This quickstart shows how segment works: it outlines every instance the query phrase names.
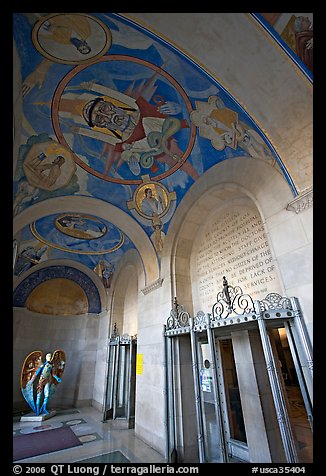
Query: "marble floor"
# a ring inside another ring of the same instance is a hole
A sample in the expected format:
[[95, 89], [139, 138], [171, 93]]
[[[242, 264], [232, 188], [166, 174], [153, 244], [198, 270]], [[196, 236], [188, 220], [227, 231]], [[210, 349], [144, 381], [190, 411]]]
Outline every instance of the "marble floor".
[[305, 407], [299, 387], [295, 385], [291, 386], [287, 386], [286, 389], [287, 397], [289, 405], [289, 415], [291, 422], [297, 449], [299, 460], [299, 462], [309, 463], [313, 462], [313, 434], [310, 426]]
[[[163, 456], [135, 435], [134, 429], [118, 429], [112, 420], [102, 423], [102, 414], [93, 407], [86, 407], [75, 409], [57, 410], [56, 415], [42, 422], [30, 421], [20, 421], [20, 415], [13, 418], [13, 436], [54, 429], [65, 426], [69, 426], [78, 438], [82, 445], [29, 458], [19, 460], [18, 463], [75, 463], [79, 462], [92, 463], [167, 463]], [[312, 433], [305, 414], [303, 404], [292, 391], [288, 391], [291, 411], [291, 418], [295, 436], [298, 444], [298, 451], [300, 462], [312, 462]], [[232, 460], [229, 462], [242, 462], [239, 460]]]
[[56, 415], [42, 422], [24, 422], [20, 421], [20, 417], [15, 417], [13, 424], [13, 436], [30, 433], [38, 431], [45, 431], [69, 425], [79, 439], [82, 445], [67, 449], [19, 460], [19, 462], [26, 463], [73, 463], [77, 462], [94, 463], [98, 462], [111, 463], [166, 463], [164, 457], [136, 436], [134, 429], [119, 429], [113, 428], [112, 421], [108, 421], [104, 423], [101, 420], [102, 414], [92, 407], [87, 407], [78, 409], [64, 410], [57, 410]]

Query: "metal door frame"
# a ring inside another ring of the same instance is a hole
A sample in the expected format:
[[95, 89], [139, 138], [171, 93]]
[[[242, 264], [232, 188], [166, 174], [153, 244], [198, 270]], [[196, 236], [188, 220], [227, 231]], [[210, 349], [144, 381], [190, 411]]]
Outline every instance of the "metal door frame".
[[[130, 399], [131, 395], [131, 371], [133, 351], [137, 343], [136, 337], [125, 334], [121, 336], [117, 335], [108, 339], [108, 349], [107, 366], [108, 366], [106, 387], [105, 396], [105, 402], [102, 422], [105, 421], [109, 418], [114, 420], [121, 417], [117, 416], [117, 399], [118, 397], [117, 392], [118, 388], [119, 368], [121, 361], [121, 347], [129, 346], [129, 356], [127, 368], [128, 375], [127, 378], [127, 394], [126, 398], [127, 402], [126, 417], [122, 417], [129, 421], [131, 417]], [[112, 371], [110, 375], [110, 365], [112, 362]], [[108, 380], [110, 376], [110, 383]]]
[[220, 375], [220, 381], [221, 385], [219, 385], [220, 401], [221, 414], [224, 415], [223, 420], [222, 426], [224, 435], [224, 443], [225, 451], [227, 455], [225, 462], [229, 462], [229, 457], [236, 457], [245, 461], [249, 461], [248, 452], [248, 447], [247, 443], [231, 438], [230, 417], [228, 408], [227, 403], [227, 399], [225, 385], [224, 381], [223, 366], [220, 344], [220, 341], [225, 339], [230, 339], [232, 345], [232, 338], [231, 334], [222, 335], [214, 334], [214, 345], [215, 341], [219, 341], [219, 345], [217, 347], [215, 344], [216, 350], [216, 359], [217, 367], [219, 371]]
[[[307, 332], [298, 298], [294, 297], [290, 298], [284, 297], [276, 293], [270, 293], [262, 300], [253, 300], [248, 294], [244, 294], [239, 286], [231, 287], [224, 276], [223, 281], [223, 288], [217, 295], [217, 301], [213, 304], [211, 314], [200, 311], [193, 317], [178, 303], [176, 296], [163, 332], [165, 343], [165, 349], [170, 349], [168, 358], [166, 350], [165, 358], [166, 380], [170, 392], [164, 394], [167, 400], [166, 413], [174, 417], [175, 407], [173, 388], [173, 366], [179, 363], [173, 361], [173, 338], [185, 334], [190, 334], [195, 398], [198, 446], [200, 463], [206, 462], [203, 428], [202, 411], [202, 405], [200, 393], [197, 349], [198, 333], [206, 332], [212, 360], [215, 364], [215, 351], [213, 335], [213, 330], [224, 329], [245, 330], [249, 328], [258, 328], [263, 349], [264, 357], [281, 437], [287, 463], [297, 463], [298, 459], [289, 417], [281, 382], [267, 329], [271, 325], [283, 324], [285, 329], [309, 420], [311, 427], [313, 423], [312, 410], [312, 390], [313, 368], [312, 346]], [[222, 412], [216, 368], [214, 364], [213, 380], [214, 400], [216, 419], [221, 437], [223, 461], [228, 463], [228, 452], [225, 434], [226, 426], [221, 417]], [[166, 425], [167, 448], [176, 447], [175, 421]]]

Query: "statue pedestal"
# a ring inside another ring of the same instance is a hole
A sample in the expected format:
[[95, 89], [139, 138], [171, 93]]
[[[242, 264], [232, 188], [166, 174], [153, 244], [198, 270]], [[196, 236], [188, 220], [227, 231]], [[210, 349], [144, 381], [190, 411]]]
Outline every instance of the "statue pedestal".
[[55, 410], [51, 410], [48, 414], [43, 414], [37, 415], [34, 413], [29, 413], [21, 417], [20, 421], [22, 422], [35, 421], [43, 421], [48, 419], [56, 415], [56, 411]]

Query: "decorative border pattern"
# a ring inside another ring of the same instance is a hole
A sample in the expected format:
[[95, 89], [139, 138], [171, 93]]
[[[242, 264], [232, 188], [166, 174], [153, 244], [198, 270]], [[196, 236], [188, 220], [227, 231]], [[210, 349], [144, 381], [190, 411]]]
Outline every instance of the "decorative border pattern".
[[41, 283], [45, 281], [57, 278], [64, 278], [73, 281], [81, 287], [85, 291], [88, 301], [88, 313], [100, 313], [102, 309], [100, 296], [97, 288], [94, 282], [86, 274], [75, 268], [67, 266], [50, 266], [36, 271], [25, 278], [15, 289], [13, 295], [13, 305], [16, 307], [24, 307], [29, 294]]

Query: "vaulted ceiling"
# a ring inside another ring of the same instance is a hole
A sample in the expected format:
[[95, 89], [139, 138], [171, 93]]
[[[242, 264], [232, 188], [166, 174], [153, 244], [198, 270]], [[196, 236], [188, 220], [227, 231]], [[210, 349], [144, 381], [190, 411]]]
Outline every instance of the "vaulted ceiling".
[[[16, 158], [14, 165], [14, 227], [18, 255], [13, 275], [20, 278], [35, 265], [50, 260], [67, 260], [78, 262], [100, 276], [105, 287], [109, 287], [111, 278], [123, 255], [130, 249], [147, 249], [148, 268], [154, 259], [159, 263], [168, 229], [175, 211], [189, 190], [201, 175], [220, 162], [243, 156], [263, 161], [283, 176], [294, 196], [298, 193], [298, 184], [268, 136], [238, 100], [201, 65], [164, 38], [122, 14], [107, 13], [17, 13], [13, 17], [15, 71], [16, 87], [23, 92], [15, 104], [15, 136]], [[51, 278], [66, 278], [63, 274], [53, 275], [53, 268]], [[256, 28], [253, 15], [251, 28]]]

